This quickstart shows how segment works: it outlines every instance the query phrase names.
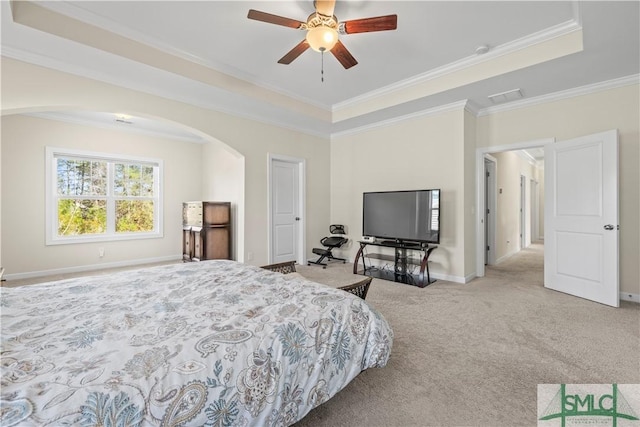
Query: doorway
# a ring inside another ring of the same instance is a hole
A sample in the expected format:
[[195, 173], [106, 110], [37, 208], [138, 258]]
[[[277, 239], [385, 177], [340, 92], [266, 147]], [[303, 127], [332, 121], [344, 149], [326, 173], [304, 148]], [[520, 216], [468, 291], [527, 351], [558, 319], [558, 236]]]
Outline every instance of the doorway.
[[525, 175], [520, 175], [520, 211], [519, 209], [520, 217], [520, 251], [528, 246], [527, 241], [527, 222], [528, 214], [526, 193], [526, 185], [527, 181]]
[[540, 236], [540, 203], [539, 199], [540, 195], [539, 186], [539, 182], [534, 179], [530, 179], [530, 202], [531, 210], [530, 208], [531, 215], [530, 222], [531, 244], [537, 241], [542, 240]]
[[[548, 252], [544, 258], [544, 287], [615, 307], [619, 306], [620, 294], [619, 289], [618, 218], [618, 133], [616, 129], [557, 142], [552, 138], [544, 144], [527, 143], [488, 148], [478, 149], [476, 158], [477, 184], [477, 204], [479, 213], [485, 209], [485, 188], [483, 176], [485, 153], [541, 146], [546, 160], [544, 181], [547, 188], [544, 192], [544, 239]], [[485, 222], [483, 215], [477, 223], [477, 277], [484, 276], [485, 271], [483, 251]], [[520, 205], [527, 205], [526, 188], [527, 180], [520, 176]], [[531, 225], [521, 218], [520, 224]], [[526, 230], [521, 240], [526, 243]]]
[[492, 265], [496, 263], [496, 245], [495, 236], [496, 224], [497, 202], [497, 160], [489, 154], [484, 154], [484, 161], [485, 207], [484, 211], [485, 235], [485, 265]]
[[[499, 243], [496, 239], [496, 231], [499, 223], [498, 216], [497, 200], [505, 194], [501, 194], [503, 184], [498, 184], [499, 168], [499, 159], [491, 154], [532, 149], [541, 149], [546, 144], [555, 142], [555, 137], [525, 142], [477, 149], [476, 163], [477, 177], [477, 195], [476, 200], [478, 212], [483, 213], [479, 218], [476, 230], [476, 270], [477, 276], [481, 277], [485, 275], [485, 266], [499, 263], [502, 259], [497, 255], [502, 252], [513, 253], [517, 252], [516, 248], [520, 249], [526, 246], [527, 228], [531, 234], [530, 223], [531, 219], [524, 221], [520, 218], [515, 218], [517, 229], [512, 232], [517, 235], [517, 239]], [[513, 200], [514, 210], [523, 205], [533, 209], [533, 207], [520, 191], [513, 189], [517, 192]], [[491, 184], [486, 175], [487, 169], [492, 164], [486, 163], [487, 159], [495, 161], [496, 169], [494, 174], [496, 185]], [[511, 181], [513, 186], [519, 187], [522, 179], [518, 173]], [[504, 249], [498, 250], [499, 244], [516, 246], [513, 251]], [[486, 248], [493, 243], [495, 249], [493, 254]], [[524, 180], [523, 189], [529, 184], [529, 180]], [[491, 201], [492, 193], [496, 201], [494, 206]], [[531, 218], [536, 214], [532, 213], [525, 218]], [[495, 213], [492, 218], [490, 214], [492, 208]], [[489, 208], [489, 216], [486, 215]], [[494, 256], [493, 260], [489, 255]], [[518, 235], [522, 234], [522, 238]]]
[[277, 263], [289, 261], [295, 261], [300, 264], [304, 263], [305, 234], [304, 229], [305, 183], [305, 160], [281, 155], [269, 155], [268, 179], [269, 183], [268, 205], [269, 225], [268, 239], [269, 243], [269, 263]]

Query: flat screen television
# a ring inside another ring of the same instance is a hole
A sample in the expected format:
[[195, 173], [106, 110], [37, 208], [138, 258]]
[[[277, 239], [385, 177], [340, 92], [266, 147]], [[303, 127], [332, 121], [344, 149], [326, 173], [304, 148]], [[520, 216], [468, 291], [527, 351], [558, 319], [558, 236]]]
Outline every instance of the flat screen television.
[[428, 189], [426, 190], [402, 191], [368, 192], [363, 193], [363, 236], [372, 236], [376, 238], [408, 243], [414, 242], [419, 243], [429, 243], [440, 244], [440, 189]]

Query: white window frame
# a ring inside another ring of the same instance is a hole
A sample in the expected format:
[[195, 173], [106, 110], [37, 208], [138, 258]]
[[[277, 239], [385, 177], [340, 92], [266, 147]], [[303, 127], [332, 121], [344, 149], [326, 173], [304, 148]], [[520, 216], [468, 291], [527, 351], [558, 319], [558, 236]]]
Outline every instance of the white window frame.
[[[81, 243], [158, 238], [163, 237], [163, 163], [162, 159], [115, 154], [55, 147], [46, 147], [46, 163], [45, 172], [46, 180], [45, 195], [46, 245], [73, 244]], [[99, 234], [90, 234], [78, 236], [58, 236], [58, 225], [57, 164], [57, 157], [73, 157], [90, 160], [109, 161], [108, 193], [105, 197], [107, 201], [107, 229], [105, 233]], [[154, 230], [149, 232], [115, 232], [115, 200], [121, 198], [114, 196], [111, 192], [113, 177], [113, 163], [141, 163], [154, 166]]]

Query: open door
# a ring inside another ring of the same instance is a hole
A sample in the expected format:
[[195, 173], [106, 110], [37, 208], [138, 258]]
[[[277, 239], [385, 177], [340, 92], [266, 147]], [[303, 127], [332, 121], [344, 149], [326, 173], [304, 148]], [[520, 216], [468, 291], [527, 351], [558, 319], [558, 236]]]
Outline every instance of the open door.
[[545, 287], [615, 307], [619, 306], [618, 233], [618, 149], [617, 130], [601, 133], [545, 145], [545, 270], [544, 275]]
[[497, 159], [488, 154], [484, 154], [484, 161], [485, 188], [484, 219], [485, 254], [484, 265], [492, 265], [496, 264], [496, 230], [497, 200]]

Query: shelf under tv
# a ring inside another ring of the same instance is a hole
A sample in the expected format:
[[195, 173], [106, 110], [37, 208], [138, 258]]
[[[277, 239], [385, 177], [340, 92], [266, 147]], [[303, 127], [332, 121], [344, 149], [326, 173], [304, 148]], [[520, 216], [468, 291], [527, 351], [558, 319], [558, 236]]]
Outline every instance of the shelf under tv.
[[[410, 242], [403, 242], [385, 241], [371, 242], [359, 241], [360, 247], [356, 255], [354, 262], [353, 273], [422, 287], [427, 286], [435, 281], [430, 278], [428, 263], [431, 252], [437, 247], [426, 244], [423, 245]], [[394, 270], [390, 271], [374, 267], [371, 265], [367, 266], [366, 258], [390, 261], [394, 262]], [[394, 248], [394, 255], [378, 253], [365, 253], [364, 250], [368, 245], [382, 247]], [[407, 251], [421, 251], [423, 254], [422, 258], [418, 260], [407, 257]], [[408, 271], [407, 265], [419, 265], [420, 269], [418, 274], [413, 274]], [[362, 259], [362, 270], [359, 269], [359, 263]]]
[[[362, 256], [369, 259], [374, 259], [386, 261], [395, 262], [395, 258], [397, 258], [393, 255], [378, 253], [367, 253]], [[413, 265], [417, 266], [421, 265], [421, 259], [412, 258], [408, 257], [406, 261], [408, 265]]]

